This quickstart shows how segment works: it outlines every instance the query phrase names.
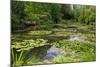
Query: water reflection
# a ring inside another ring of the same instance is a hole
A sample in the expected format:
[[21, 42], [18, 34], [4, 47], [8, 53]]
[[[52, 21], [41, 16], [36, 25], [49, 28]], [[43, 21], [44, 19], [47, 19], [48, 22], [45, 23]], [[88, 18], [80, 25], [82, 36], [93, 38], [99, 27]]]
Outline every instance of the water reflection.
[[84, 42], [85, 40], [81, 38], [78, 36], [70, 36], [69, 40], [76, 40]]
[[61, 49], [54, 46], [53, 46], [47, 50], [47, 53], [45, 57], [44, 55], [44, 60], [53, 60], [56, 56], [60, 55], [64, 55], [65, 52]]

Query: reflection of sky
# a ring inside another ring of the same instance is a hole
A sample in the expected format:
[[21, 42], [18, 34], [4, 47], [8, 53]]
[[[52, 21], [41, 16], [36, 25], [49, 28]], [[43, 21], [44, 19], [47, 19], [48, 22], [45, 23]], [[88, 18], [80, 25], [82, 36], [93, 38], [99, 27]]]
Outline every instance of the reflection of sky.
[[51, 48], [47, 50], [47, 53], [45, 57], [44, 58], [45, 60], [49, 60], [49, 61], [54, 59], [56, 56], [60, 55], [64, 55], [63, 51], [64, 52], [62, 49], [57, 48], [53, 46]]

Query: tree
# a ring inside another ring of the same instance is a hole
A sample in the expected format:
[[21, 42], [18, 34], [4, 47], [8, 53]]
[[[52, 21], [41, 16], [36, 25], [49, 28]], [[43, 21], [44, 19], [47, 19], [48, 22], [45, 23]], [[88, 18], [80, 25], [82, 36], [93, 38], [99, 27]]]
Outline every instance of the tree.
[[10, 2], [12, 2], [11, 5], [11, 13], [12, 11], [11, 17], [12, 31], [18, 29], [23, 29], [24, 27], [23, 21], [26, 15], [25, 11], [23, 10], [25, 9], [24, 2], [12, 1]]
[[50, 13], [51, 17], [51, 18], [54, 22], [55, 23], [57, 24], [60, 20], [60, 6], [55, 4], [52, 4]]
[[[74, 19], [79, 22], [87, 24], [89, 24], [93, 22], [95, 22], [95, 14], [96, 16], [95, 11], [95, 7], [93, 6], [82, 6], [81, 4], [80, 8], [74, 10]], [[78, 5], [77, 4], [77, 6], [78, 6]], [[76, 8], [77, 8], [77, 7], [76, 6]]]

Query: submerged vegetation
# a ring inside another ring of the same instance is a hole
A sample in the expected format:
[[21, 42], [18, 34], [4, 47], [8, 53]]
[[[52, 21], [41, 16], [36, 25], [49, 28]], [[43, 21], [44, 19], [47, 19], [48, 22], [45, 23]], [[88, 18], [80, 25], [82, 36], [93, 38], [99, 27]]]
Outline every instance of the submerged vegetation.
[[47, 64], [62, 63], [81, 62], [95, 61], [96, 59], [96, 34], [95, 29], [96, 31], [95, 22], [95, 6], [82, 5], [66, 4], [62, 4], [44, 3], [29, 2], [15, 1], [11, 1], [11, 12], [12, 10], [11, 17], [11, 58], [11, 65], [12, 67], [21, 66], [33, 65], [42, 64]]

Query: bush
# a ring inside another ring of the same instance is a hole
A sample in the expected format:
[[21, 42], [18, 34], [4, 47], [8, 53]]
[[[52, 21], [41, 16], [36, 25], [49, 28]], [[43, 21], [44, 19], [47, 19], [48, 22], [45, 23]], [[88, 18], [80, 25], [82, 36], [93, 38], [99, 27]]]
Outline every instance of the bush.
[[87, 24], [88, 24], [92, 23], [92, 25], [94, 21], [95, 23], [95, 15], [96, 17], [95, 11], [95, 7], [93, 6], [94, 7], [86, 6], [80, 6], [82, 7], [74, 11], [74, 17], [76, 21], [81, 22]]

